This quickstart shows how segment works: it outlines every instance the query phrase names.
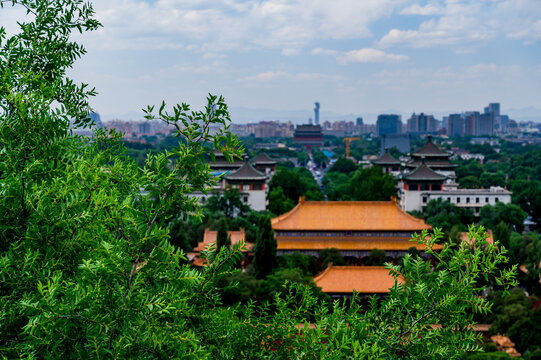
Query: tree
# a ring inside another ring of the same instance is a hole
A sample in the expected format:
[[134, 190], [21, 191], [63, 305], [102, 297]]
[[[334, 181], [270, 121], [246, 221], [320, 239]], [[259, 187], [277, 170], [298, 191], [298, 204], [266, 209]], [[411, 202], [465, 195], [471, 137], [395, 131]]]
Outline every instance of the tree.
[[[7, 39], [3, 26], [0, 31], [0, 141], [0, 279], [0, 353], [7, 358], [136, 358], [205, 357], [207, 352], [200, 346], [198, 338], [185, 319], [195, 319], [216, 305], [215, 282], [230, 269], [240, 256], [239, 250], [216, 255], [214, 261], [200, 273], [180, 264], [186, 257], [169, 242], [168, 222], [175, 216], [197, 216], [201, 213], [198, 204], [189, 195], [198, 190], [205, 191], [216, 183], [206, 164], [205, 155], [214, 149], [223, 151], [228, 158], [240, 154], [238, 141], [226, 131], [229, 117], [224, 99], [210, 96], [204, 111], [190, 111], [188, 104], [178, 105], [168, 112], [162, 103], [155, 116], [153, 106], [146, 110], [149, 118], [158, 118], [174, 127], [179, 146], [167, 152], [148, 155], [143, 169], [126, 158], [119, 134], [96, 129], [90, 139], [71, 135], [70, 124], [84, 126], [90, 123], [88, 100], [96, 92], [85, 84], [77, 85], [65, 73], [85, 51], [83, 47], [71, 41], [73, 31], [96, 30], [100, 25], [93, 17], [92, 6], [77, 0], [18, 0], [0, 3], [1, 7], [13, 5], [27, 11], [27, 16], [20, 24], [20, 32]], [[207, 130], [211, 124], [223, 126], [216, 135], [210, 135]]]
[[219, 224], [217, 232], [216, 243], [216, 247], [217, 251], [224, 247], [226, 248], [230, 248], [231, 246], [231, 239], [229, 235], [228, 234], [228, 226], [226, 218], [222, 218], [219, 222]]
[[266, 277], [276, 267], [277, 263], [276, 252], [277, 244], [271, 224], [270, 217], [265, 216], [260, 218], [254, 250], [254, 260], [253, 267], [256, 278], [260, 279]]
[[366, 261], [366, 265], [369, 266], [382, 266], [387, 262], [387, 258], [386, 254], [384, 250], [377, 249], [373, 249], [370, 253], [368, 258]]
[[274, 214], [279, 215], [283, 214], [289, 211], [295, 206], [295, 202], [291, 199], [286, 197], [281, 187], [277, 186], [270, 191], [268, 197], [269, 203], [268, 207], [268, 211]]
[[470, 175], [459, 179], [459, 184], [460, 188], [467, 189], [477, 189], [482, 187], [480, 180], [477, 177]]
[[429, 201], [425, 208], [424, 213], [426, 222], [431, 225], [442, 229], [448, 233], [454, 226], [458, 226], [459, 230], [465, 231], [468, 225], [474, 223], [475, 219], [472, 211], [464, 208], [458, 207], [451, 203], [440, 198]]
[[331, 263], [336, 266], [340, 266], [345, 265], [345, 262], [341, 253], [338, 249], [334, 248], [328, 248], [319, 251], [319, 258], [321, 262], [322, 270], [326, 269], [329, 263]]
[[354, 171], [358, 169], [358, 166], [351, 160], [344, 157], [340, 157], [332, 166], [328, 171], [328, 173], [337, 172], [345, 174], [349, 174]]
[[396, 197], [396, 180], [391, 175], [384, 173], [380, 167], [376, 166], [372, 166], [364, 169], [360, 169], [354, 172], [349, 185], [349, 193], [351, 200], [366, 201], [389, 201], [391, 197]]
[[524, 227], [523, 223], [527, 216], [527, 214], [518, 206], [512, 203], [506, 204], [499, 202], [494, 205], [485, 205], [480, 212], [480, 223], [489, 228], [495, 228], [498, 223], [503, 222], [507, 224], [520, 233]]
[[228, 188], [221, 193], [218, 191], [213, 193], [208, 199], [205, 205], [209, 210], [216, 213], [219, 212], [223, 213], [227, 218], [231, 219], [237, 216], [244, 216], [249, 210], [249, 206], [243, 203], [240, 192], [238, 188]]
[[[407, 279], [404, 284], [396, 283], [387, 299], [373, 300], [364, 312], [355, 299], [350, 307], [336, 305], [331, 311], [320, 303], [310, 286], [290, 283], [269, 305], [221, 306], [218, 282], [231, 276], [241, 255], [239, 246], [217, 252], [212, 249], [201, 252], [210, 262], [201, 271], [179, 263], [187, 258], [169, 242], [169, 223], [175, 216], [196, 217], [202, 213], [191, 193], [211, 189], [216, 180], [209, 171], [205, 156], [215, 149], [223, 152], [229, 160], [242, 152], [236, 139], [226, 131], [229, 117], [224, 99], [209, 95], [205, 109], [193, 112], [185, 103], [167, 111], [165, 104], [147, 109], [148, 119], [159, 119], [174, 127], [179, 146], [167, 151], [148, 155], [143, 169], [125, 158], [119, 134], [98, 130], [88, 139], [70, 135], [69, 121], [84, 125], [89, 109], [86, 102], [93, 91], [66, 78], [66, 71], [85, 50], [69, 40], [72, 29], [91, 30], [100, 25], [91, 18], [93, 8], [76, 0], [16, 0], [8, 3], [28, 9], [31, 20], [21, 25], [21, 32], [6, 41], [3, 29], [0, 33], [0, 144], [0, 280], [0, 353], [7, 358], [214, 358], [225, 359], [252, 358], [299, 358], [309, 356], [322, 359], [351, 358], [459, 358], [463, 352], [478, 348], [471, 326], [471, 311], [488, 311], [488, 301], [479, 297], [476, 282], [480, 275], [490, 275], [504, 259], [498, 247], [485, 243], [481, 230], [471, 230], [475, 246], [446, 246], [440, 254], [430, 251], [439, 234], [430, 237], [424, 232], [419, 239], [438, 260], [437, 265], [405, 257], [403, 265], [388, 266], [394, 277]], [[510, 272], [504, 271], [498, 280], [505, 285], [513, 285]], [[214, 136], [208, 133], [209, 126], [222, 126]], [[289, 271], [280, 278], [296, 279], [295, 271]], [[259, 227], [273, 234], [268, 220]], [[300, 336], [299, 324], [312, 322], [314, 327], [304, 327]], [[441, 329], [432, 329], [431, 324], [441, 324]]]

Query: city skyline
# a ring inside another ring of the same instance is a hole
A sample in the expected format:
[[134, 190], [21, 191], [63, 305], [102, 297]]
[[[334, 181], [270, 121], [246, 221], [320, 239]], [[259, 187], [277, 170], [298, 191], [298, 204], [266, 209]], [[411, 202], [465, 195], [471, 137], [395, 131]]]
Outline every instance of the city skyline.
[[[514, 110], [541, 119], [541, 65], [541, 3], [535, 0], [437, 1], [382, 0], [366, 1], [343, 0], [334, 2], [273, 0], [253, 2], [229, 0], [200, 1], [152, 0], [132, 0], [116, 1], [94, 0], [96, 16], [104, 25], [103, 29], [74, 39], [85, 44], [88, 52], [70, 74], [75, 80], [90, 83], [100, 94], [90, 102], [105, 120], [130, 114], [134, 117], [148, 104], [187, 102], [197, 109], [202, 106], [208, 92], [224, 95], [232, 110], [233, 121], [245, 122], [250, 112], [266, 111], [290, 114], [299, 112], [299, 123], [313, 116], [313, 102], [321, 102], [321, 121], [336, 118], [363, 116], [369, 124], [376, 120], [369, 114], [396, 113], [407, 116], [414, 112], [440, 115], [480, 109], [490, 102], [501, 102], [503, 111], [520, 121], [522, 116], [514, 114]], [[7, 5], [0, 11], [0, 19], [10, 33], [16, 29], [14, 20], [22, 16]], [[288, 120], [269, 115], [254, 121], [269, 119]]]

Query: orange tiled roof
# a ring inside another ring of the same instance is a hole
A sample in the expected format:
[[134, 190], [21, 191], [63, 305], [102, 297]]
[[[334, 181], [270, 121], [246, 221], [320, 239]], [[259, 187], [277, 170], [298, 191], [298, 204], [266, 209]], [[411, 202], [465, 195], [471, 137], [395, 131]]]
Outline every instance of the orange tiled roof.
[[318, 287], [321, 287], [323, 292], [328, 293], [351, 293], [355, 290], [360, 293], [378, 294], [385, 293], [389, 293], [389, 289], [394, 285], [394, 278], [390, 275], [388, 270], [381, 266], [335, 266], [329, 265], [325, 271], [313, 278]]
[[[277, 250], [320, 250], [328, 248], [335, 248], [339, 250], [346, 250], [369, 251], [376, 248], [381, 250], [390, 251], [406, 251], [411, 247], [415, 247], [421, 251], [425, 251], [425, 246], [421, 244], [417, 244], [406, 239], [377, 239], [371, 240], [356, 238], [340, 238], [330, 239], [326, 238], [321, 240], [312, 238], [306, 239], [302, 239], [291, 237], [278, 237], [277, 246]], [[443, 250], [443, 245], [439, 244], [435, 244], [432, 250]]]
[[[216, 242], [217, 235], [217, 231], [213, 231], [206, 227], [205, 231], [203, 241], [198, 243], [198, 246], [194, 248], [193, 252], [199, 252], [203, 250], [211, 244]], [[243, 228], [239, 231], [228, 231], [228, 235], [230, 235], [231, 239], [231, 244], [233, 245], [238, 244], [241, 240], [244, 241], [245, 239], [245, 233]], [[253, 244], [247, 243], [245, 245], [248, 251], [251, 251], [253, 247]]]
[[415, 218], [404, 211], [393, 201], [330, 201], [326, 202], [310, 201], [300, 201], [298, 205], [287, 213], [272, 219], [272, 226], [274, 230], [296, 231], [300, 230], [313, 231], [394, 231], [420, 231], [424, 229], [431, 229], [430, 225], [426, 224], [423, 220]]

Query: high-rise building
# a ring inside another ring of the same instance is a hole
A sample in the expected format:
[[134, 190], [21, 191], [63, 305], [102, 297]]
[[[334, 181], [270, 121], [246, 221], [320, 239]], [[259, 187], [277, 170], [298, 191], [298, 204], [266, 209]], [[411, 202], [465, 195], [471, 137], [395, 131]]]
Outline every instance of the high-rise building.
[[362, 126], [363, 124], [363, 118], [361, 117], [357, 117], [356, 120], [356, 125], [358, 126]]
[[438, 125], [436, 120], [433, 115], [427, 115], [423, 113], [417, 114], [413, 113], [410, 118], [407, 122], [407, 132], [412, 133], [430, 133], [438, 131]]
[[466, 112], [464, 115], [464, 135], [468, 136], [472, 136], [476, 134], [475, 132], [476, 126], [479, 120], [480, 113], [476, 111], [471, 111], [473, 112]]
[[450, 137], [459, 137], [464, 135], [464, 119], [462, 115], [460, 114], [450, 114], [448, 118], [447, 119], [447, 135]]
[[400, 134], [402, 129], [401, 115], [389, 114], [382, 114], [378, 116], [376, 125], [378, 137], [379, 136], [390, 134]]
[[319, 102], [315, 102], [315, 106], [314, 110], [315, 116], [315, 125], [319, 125], [319, 112], [320, 106]]
[[488, 113], [484, 113], [479, 115], [479, 121], [476, 123], [475, 128], [475, 134], [476, 136], [480, 136], [487, 135], [492, 136], [494, 132], [494, 118], [492, 114]]

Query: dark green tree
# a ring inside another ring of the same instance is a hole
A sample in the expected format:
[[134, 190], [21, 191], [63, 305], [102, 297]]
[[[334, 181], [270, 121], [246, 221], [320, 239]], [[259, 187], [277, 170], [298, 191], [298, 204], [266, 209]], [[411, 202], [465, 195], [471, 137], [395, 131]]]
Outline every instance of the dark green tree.
[[354, 171], [358, 169], [358, 166], [351, 160], [344, 157], [341, 157], [329, 168], [328, 173], [337, 172], [344, 174], [349, 174]]
[[383, 172], [381, 168], [376, 166], [360, 169], [354, 172], [350, 182], [349, 183], [348, 195], [351, 200], [364, 201], [389, 201], [391, 197], [396, 197], [396, 181], [393, 176], [390, 175]]
[[380, 249], [372, 249], [370, 253], [368, 259], [367, 259], [365, 264], [368, 266], [383, 266], [387, 261], [387, 257], [385, 251]]
[[458, 184], [459, 182], [459, 187], [465, 189], [477, 189], [482, 187], [481, 181], [477, 177], [470, 175], [459, 179]]
[[272, 271], [277, 265], [277, 257], [276, 253], [277, 245], [276, 239], [271, 224], [270, 216], [264, 216], [260, 218], [254, 250], [254, 257], [253, 270], [256, 278], [260, 279], [265, 277], [272, 272]]
[[281, 187], [277, 186], [272, 189], [269, 193], [268, 198], [269, 203], [268, 207], [268, 211], [274, 214], [279, 215], [286, 213], [290, 210], [295, 206], [295, 202], [291, 199], [286, 197]]
[[440, 198], [441, 199], [430, 200], [426, 206], [424, 211], [426, 222], [431, 225], [442, 229], [447, 232], [450, 232], [453, 226], [458, 226], [461, 231], [467, 231], [467, 226], [473, 224], [475, 220], [473, 212], [468, 209], [458, 207], [451, 203]]
[[345, 262], [343, 256], [339, 250], [335, 248], [328, 248], [319, 251], [319, 259], [321, 262], [322, 270], [326, 269], [329, 263], [331, 263], [336, 266], [340, 266], [345, 265]]
[[231, 246], [231, 239], [228, 233], [228, 223], [226, 219], [222, 218], [219, 222], [217, 233], [216, 243], [216, 247], [217, 251], [221, 249], [222, 248], [230, 248]]
[[496, 227], [500, 222], [504, 222], [513, 228], [515, 231], [522, 232], [524, 227], [523, 223], [527, 216], [527, 213], [523, 211], [520, 207], [514, 204], [506, 204], [499, 202], [494, 205], [485, 205], [480, 212], [480, 222], [485, 226], [492, 229]]
[[215, 192], [210, 196], [206, 202], [205, 207], [212, 212], [216, 213], [220, 212], [224, 214], [227, 218], [231, 219], [238, 216], [243, 216], [247, 214], [249, 210], [249, 206], [243, 203], [239, 189], [234, 187], [225, 189], [223, 192]]

